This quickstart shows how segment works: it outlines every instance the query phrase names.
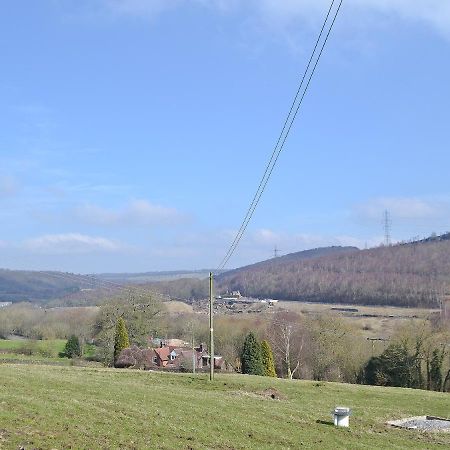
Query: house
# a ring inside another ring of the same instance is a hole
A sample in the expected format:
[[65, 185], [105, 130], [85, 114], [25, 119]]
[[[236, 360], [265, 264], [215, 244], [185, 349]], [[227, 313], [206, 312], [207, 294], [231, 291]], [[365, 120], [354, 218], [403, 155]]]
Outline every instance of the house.
[[[135, 346], [123, 350], [116, 362], [116, 367], [127, 367], [140, 368], [148, 370], [153, 369], [162, 369], [178, 371], [190, 371], [194, 368], [197, 370], [204, 370], [210, 367], [210, 357], [204, 344], [201, 344], [193, 349], [188, 347], [178, 347], [165, 345], [161, 342], [161, 346], [157, 348], [141, 349]], [[218, 355], [214, 357], [214, 368], [218, 370], [226, 369], [224, 358]]]
[[[204, 343], [194, 349], [187, 347], [176, 347], [168, 345], [153, 349], [153, 362], [157, 368], [178, 369], [187, 369], [192, 370], [193, 366], [196, 369], [202, 369], [210, 367], [210, 356]], [[214, 356], [214, 367], [220, 370], [224, 365], [224, 359], [220, 356]]]

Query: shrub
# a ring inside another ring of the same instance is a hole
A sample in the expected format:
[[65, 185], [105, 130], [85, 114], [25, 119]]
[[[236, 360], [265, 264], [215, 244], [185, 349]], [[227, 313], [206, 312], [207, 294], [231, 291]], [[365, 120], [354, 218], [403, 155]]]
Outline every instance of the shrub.
[[154, 367], [153, 358], [153, 354], [154, 354], [152, 349], [140, 349], [138, 346], [134, 345], [133, 346], [123, 349], [115, 363], [115, 367], [120, 368], [127, 368], [140, 369], [147, 370]]
[[78, 357], [82, 356], [82, 351], [80, 343], [78, 337], [74, 335], [71, 335], [68, 340], [62, 353], [60, 356], [71, 358]]
[[389, 345], [385, 351], [380, 356], [371, 358], [363, 369], [362, 379], [366, 384], [386, 386], [392, 386], [414, 388], [421, 388], [420, 360], [416, 354], [409, 354], [405, 345], [401, 343], [395, 343]]
[[36, 341], [26, 341], [18, 347], [15, 351], [16, 353], [26, 355], [32, 355], [38, 353], [38, 345]]

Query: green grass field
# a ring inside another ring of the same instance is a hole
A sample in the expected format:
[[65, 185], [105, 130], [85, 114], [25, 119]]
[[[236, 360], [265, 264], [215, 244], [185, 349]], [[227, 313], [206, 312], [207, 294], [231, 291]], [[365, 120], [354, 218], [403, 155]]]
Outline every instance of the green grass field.
[[[425, 433], [395, 429], [385, 426], [386, 420], [424, 414], [447, 416], [450, 411], [450, 398], [448, 394], [396, 388], [385, 388], [301, 381], [293, 381], [237, 375], [218, 375], [214, 383], [208, 382], [205, 375], [198, 376], [125, 370], [2, 364], [0, 368], [0, 449], [16, 449], [22, 446], [26, 449], [114, 449], [296, 449], [300, 448], [335, 449], [367, 449], [442, 448], [450, 446], [450, 433]], [[331, 410], [337, 405], [350, 406], [354, 411], [349, 429], [337, 428], [331, 425]], [[275, 389], [281, 397], [275, 401], [263, 392], [269, 388]]]
[[14, 339], [12, 340], [0, 340], [0, 363], [10, 362], [11, 363], [32, 363], [69, 365], [70, 361], [66, 358], [61, 358], [58, 356], [61, 351], [63, 351], [66, 341], [58, 339], [50, 340], [38, 340]]
[[95, 354], [96, 348], [94, 345], [88, 344], [84, 346], [84, 350], [83, 359], [71, 360], [67, 358], [58, 356], [65, 349], [66, 340], [59, 339], [47, 340], [12, 339], [14, 340], [0, 340], [0, 363], [22, 363], [29, 364], [31, 363], [70, 366], [68, 365], [94, 365], [96, 364], [85, 360], [91, 358]]
[[59, 352], [63, 351], [66, 341], [61, 339], [43, 340], [36, 340], [34, 341], [26, 339], [16, 339], [12, 340], [0, 340], [0, 351], [13, 353], [18, 350], [24, 347], [24, 346], [28, 346], [36, 352], [48, 353], [50, 355], [57, 356]]

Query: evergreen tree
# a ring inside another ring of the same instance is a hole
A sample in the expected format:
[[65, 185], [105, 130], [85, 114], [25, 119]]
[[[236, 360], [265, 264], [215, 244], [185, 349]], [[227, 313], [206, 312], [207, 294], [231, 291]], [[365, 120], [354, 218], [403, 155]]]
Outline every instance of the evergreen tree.
[[371, 358], [364, 368], [364, 373], [363, 378], [366, 384], [415, 388], [421, 388], [423, 384], [421, 377], [420, 359], [418, 354], [409, 354], [406, 346], [402, 343], [394, 343], [389, 345], [386, 349], [380, 356]]
[[118, 322], [117, 320], [116, 326], [114, 346], [114, 362], [116, 362], [122, 350], [126, 348], [130, 347], [130, 344], [127, 330], [125, 322], [123, 318], [119, 316]]
[[266, 339], [261, 342], [261, 350], [263, 367], [265, 376], [276, 377], [276, 373], [274, 363], [273, 353], [269, 343]]
[[439, 350], [435, 349], [432, 354], [432, 358], [430, 364], [430, 388], [436, 391], [440, 391], [442, 387], [442, 368], [444, 356], [444, 352], [439, 352]]
[[78, 337], [74, 335], [71, 335], [67, 341], [64, 348], [63, 355], [69, 358], [78, 357], [80, 357], [82, 354], [81, 346]]
[[257, 375], [264, 375], [264, 369], [263, 365], [262, 358], [261, 346], [257, 340], [253, 332], [250, 332], [245, 339], [241, 356], [241, 361], [242, 373], [246, 374]]

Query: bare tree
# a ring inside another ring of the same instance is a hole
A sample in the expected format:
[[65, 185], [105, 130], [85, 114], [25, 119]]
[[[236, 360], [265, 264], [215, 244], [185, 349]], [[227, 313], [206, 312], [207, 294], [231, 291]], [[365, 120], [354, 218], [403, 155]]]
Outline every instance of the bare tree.
[[281, 366], [285, 370], [287, 378], [293, 379], [295, 374], [299, 370], [301, 363], [301, 356], [304, 344], [304, 337], [301, 331], [300, 316], [293, 313], [280, 313], [275, 316], [268, 330], [269, 338], [275, 355], [275, 359], [282, 362]]

